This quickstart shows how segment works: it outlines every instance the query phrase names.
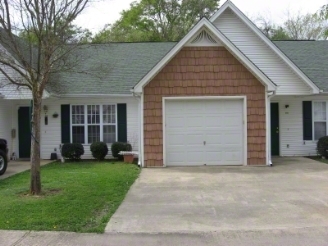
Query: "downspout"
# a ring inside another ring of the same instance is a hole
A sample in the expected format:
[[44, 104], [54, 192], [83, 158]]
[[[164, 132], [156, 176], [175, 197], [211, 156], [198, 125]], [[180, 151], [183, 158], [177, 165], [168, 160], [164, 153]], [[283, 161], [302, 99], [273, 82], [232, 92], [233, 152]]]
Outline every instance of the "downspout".
[[[267, 114], [267, 147], [268, 145], [267, 152], [267, 164], [268, 166], [272, 166], [273, 165], [271, 155], [271, 123], [270, 125], [271, 119], [271, 113], [270, 115], [271, 110], [270, 108], [271, 102], [271, 98], [275, 96], [276, 95], [276, 91], [266, 91], [266, 102], [267, 110], [266, 108]], [[271, 93], [273, 94], [268, 94]]]
[[133, 95], [133, 97], [137, 98], [139, 104], [138, 107], [138, 117], [140, 117], [138, 121], [139, 145], [138, 152], [138, 165], [139, 167], [143, 167], [143, 148], [142, 143], [143, 145], [142, 136], [142, 116], [143, 118], [142, 109], [142, 94], [135, 93], [133, 89], [131, 91]]

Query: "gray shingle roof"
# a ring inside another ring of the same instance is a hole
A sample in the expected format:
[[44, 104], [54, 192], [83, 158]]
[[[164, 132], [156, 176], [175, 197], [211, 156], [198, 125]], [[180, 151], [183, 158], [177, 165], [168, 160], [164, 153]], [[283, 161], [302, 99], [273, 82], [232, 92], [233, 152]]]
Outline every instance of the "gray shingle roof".
[[[81, 45], [74, 51], [73, 60], [77, 61], [75, 65], [72, 69], [51, 75], [51, 80], [46, 89], [51, 93], [62, 95], [68, 94], [72, 95], [87, 94], [131, 94], [130, 90], [170, 51], [175, 46], [176, 42], [145, 42], [141, 43], [123, 43], [93, 44]], [[274, 41], [275, 45], [283, 51], [320, 89], [328, 92], [328, 41]], [[11, 48], [8, 43], [1, 41], [10, 52]]]
[[131, 94], [130, 90], [175, 46], [176, 42], [167, 42], [155, 43], [150, 42], [148, 43], [118, 43], [82, 45], [74, 51], [74, 56], [77, 60], [76, 66], [72, 69], [65, 72], [53, 74], [51, 78], [51, 82], [47, 88], [48, 92], [60, 95], [71, 94]]
[[274, 41], [275, 44], [306, 74], [318, 87], [324, 91], [328, 91], [328, 41]]
[[[33, 59], [33, 56], [37, 57], [37, 49], [35, 46], [31, 46], [26, 42], [24, 40], [13, 34], [13, 39], [14, 39], [17, 46], [22, 55], [23, 60], [27, 61], [28, 63], [32, 61], [32, 67], [36, 67], [36, 61], [37, 60]], [[22, 65], [22, 61], [15, 51], [15, 49], [13, 43], [12, 43], [10, 38], [3, 28], [0, 28], [0, 43], [10, 54], [13, 57]]]

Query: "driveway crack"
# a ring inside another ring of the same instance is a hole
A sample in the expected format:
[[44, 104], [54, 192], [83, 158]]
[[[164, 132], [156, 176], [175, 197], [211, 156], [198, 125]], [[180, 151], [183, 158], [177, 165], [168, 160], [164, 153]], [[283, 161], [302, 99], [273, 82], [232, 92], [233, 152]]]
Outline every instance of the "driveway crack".
[[29, 231], [27, 232], [19, 239], [14, 243], [11, 245], [13, 246], [17, 245], [25, 239], [31, 232], [32, 231]]

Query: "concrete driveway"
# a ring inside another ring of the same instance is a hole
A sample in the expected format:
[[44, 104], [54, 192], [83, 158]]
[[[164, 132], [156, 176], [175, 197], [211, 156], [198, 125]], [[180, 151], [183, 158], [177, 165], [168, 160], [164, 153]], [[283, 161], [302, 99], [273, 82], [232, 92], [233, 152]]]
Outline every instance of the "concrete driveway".
[[213, 232], [233, 230], [279, 230], [312, 227], [328, 226], [328, 165], [305, 158], [279, 158], [274, 160], [274, 167], [210, 167], [143, 169], [142, 173], [129, 192], [125, 200], [110, 220], [106, 228], [105, 232], [142, 233], [174, 233]]
[[[6, 171], [1, 177], [0, 175], [0, 180], [24, 171], [29, 170], [30, 170], [30, 161], [26, 161], [16, 160], [14, 161], [12, 161], [8, 162], [8, 166]], [[41, 160], [41, 166], [49, 163], [53, 161], [50, 160]]]

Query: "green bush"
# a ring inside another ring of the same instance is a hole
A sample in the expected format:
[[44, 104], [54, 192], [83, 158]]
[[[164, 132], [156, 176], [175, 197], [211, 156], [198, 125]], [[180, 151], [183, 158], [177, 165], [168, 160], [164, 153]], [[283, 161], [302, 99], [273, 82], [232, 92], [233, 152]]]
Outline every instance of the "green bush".
[[323, 136], [325, 137], [321, 137], [318, 141], [317, 144], [317, 148], [318, 154], [322, 157], [328, 158], [328, 136]]
[[84, 154], [84, 148], [82, 144], [78, 143], [67, 143], [62, 145], [61, 152], [62, 156], [66, 159], [75, 160], [80, 160], [82, 155]]
[[90, 151], [91, 151], [94, 158], [98, 160], [104, 160], [106, 156], [108, 153], [108, 148], [106, 143], [102, 142], [93, 142], [90, 147]]
[[112, 144], [111, 147], [112, 156], [119, 159], [119, 160], [123, 160], [123, 156], [118, 154], [120, 153], [118, 152], [125, 151], [132, 151], [132, 147], [130, 143], [129, 143], [116, 142]]

